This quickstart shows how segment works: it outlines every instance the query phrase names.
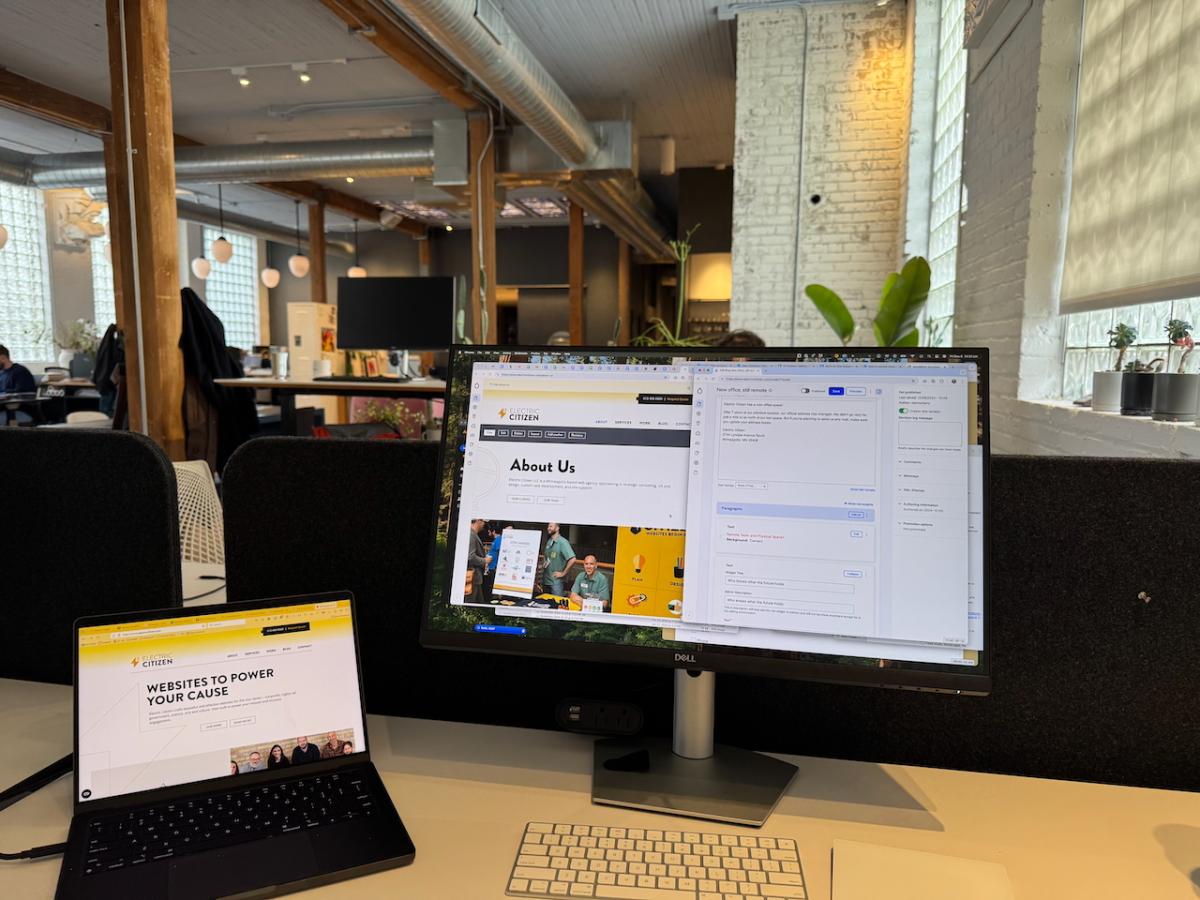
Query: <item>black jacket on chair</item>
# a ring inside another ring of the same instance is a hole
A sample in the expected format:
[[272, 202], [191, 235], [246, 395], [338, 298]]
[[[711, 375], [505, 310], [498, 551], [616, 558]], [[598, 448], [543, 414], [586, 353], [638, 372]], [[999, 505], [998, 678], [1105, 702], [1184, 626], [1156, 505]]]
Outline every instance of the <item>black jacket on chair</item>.
[[181, 292], [183, 317], [180, 345], [183, 355], [185, 379], [184, 420], [189, 458], [205, 458], [215, 471], [220, 471], [234, 450], [258, 430], [257, 415], [252, 391], [227, 388], [214, 384], [214, 378], [243, 378], [241, 366], [227, 351], [224, 328], [220, 320], [193, 290], [185, 287]]

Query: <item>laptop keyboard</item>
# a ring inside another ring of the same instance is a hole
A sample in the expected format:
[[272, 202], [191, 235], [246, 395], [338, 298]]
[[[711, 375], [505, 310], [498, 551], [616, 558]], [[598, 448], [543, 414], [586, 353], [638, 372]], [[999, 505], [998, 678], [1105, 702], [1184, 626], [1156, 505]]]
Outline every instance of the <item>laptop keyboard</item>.
[[93, 820], [89, 827], [84, 875], [92, 874], [261, 839], [267, 837], [374, 815], [378, 808], [370, 783], [353, 771], [310, 776], [166, 803]]

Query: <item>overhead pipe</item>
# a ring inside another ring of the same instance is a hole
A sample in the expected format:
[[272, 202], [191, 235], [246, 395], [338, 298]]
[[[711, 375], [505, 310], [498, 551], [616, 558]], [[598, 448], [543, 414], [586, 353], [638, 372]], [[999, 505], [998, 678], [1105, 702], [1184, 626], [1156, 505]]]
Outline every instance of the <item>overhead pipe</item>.
[[446, 52], [450, 54], [526, 125], [570, 165], [582, 165], [598, 152], [597, 142], [587, 121], [520, 38], [509, 28], [494, 4], [478, 4], [483, 17], [476, 17], [477, 0], [389, 0], [392, 6], [421, 28]]
[[[302, 181], [349, 176], [374, 177], [410, 176], [427, 177], [434, 172], [433, 140], [430, 136], [415, 137], [296, 142], [283, 144], [177, 147], [175, 151], [176, 181], [182, 183], [251, 183], [267, 181]], [[24, 168], [9, 155], [0, 164], [0, 178], [15, 180], [23, 175], [23, 183], [43, 189], [70, 187], [97, 187], [107, 183], [103, 153], [83, 153], [35, 155], [24, 158]]]

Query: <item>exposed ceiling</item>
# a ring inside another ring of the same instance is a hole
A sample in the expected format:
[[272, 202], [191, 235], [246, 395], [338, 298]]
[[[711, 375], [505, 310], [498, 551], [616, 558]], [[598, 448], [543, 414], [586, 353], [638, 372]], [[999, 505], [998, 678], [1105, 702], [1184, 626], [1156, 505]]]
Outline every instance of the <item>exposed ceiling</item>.
[[[169, 13], [175, 132], [208, 144], [382, 136], [429, 133], [433, 119], [458, 116], [458, 111], [368, 42], [352, 33], [317, 0], [171, 0]], [[583, 112], [591, 118], [619, 118], [631, 110], [641, 136], [674, 136], [679, 166], [731, 163], [733, 142], [733, 38], [729, 23], [717, 21], [714, 4], [701, 0], [505, 0], [504, 15]], [[103, 0], [4, 0], [0, 8], [0, 67], [107, 107], [110, 102]], [[24, 152], [65, 152], [100, 149], [96, 139], [0, 108], [0, 144]], [[331, 180], [321, 183], [395, 209], [407, 202], [430, 202], [429, 188], [408, 178], [357, 178], [353, 184]], [[287, 227], [294, 221], [292, 201], [248, 186], [229, 186], [225, 200], [239, 212]], [[657, 141], [642, 140], [643, 167], [658, 168]], [[215, 203], [215, 185], [180, 185], [197, 193], [196, 202]], [[547, 217], [529, 216], [501, 215], [499, 225], [543, 223]], [[332, 212], [326, 216], [329, 229], [348, 230], [351, 221]], [[242, 86], [232, 70], [244, 67], [249, 86]], [[451, 209], [452, 221], [464, 223], [468, 211]], [[293, 66], [307, 66], [307, 83]], [[559, 195], [543, 190], [542, 197], [552, 200]]]
[[674, 136], [678, 167], [732, 164], [735, 102], [733, 22], [718, 21], [715, 0], [502, 0], [505, 18], [588, 119], [621, 118], [627, 100], [641, 141], [642, 167], [658, 167], [658, 149], [653, 137]]

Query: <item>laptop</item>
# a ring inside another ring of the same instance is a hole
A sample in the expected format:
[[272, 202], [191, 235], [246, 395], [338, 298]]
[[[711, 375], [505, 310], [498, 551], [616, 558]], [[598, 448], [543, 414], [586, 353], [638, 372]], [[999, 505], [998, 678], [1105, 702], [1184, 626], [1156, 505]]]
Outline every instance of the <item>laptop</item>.
[[195, 898], [273, 896], [408, 864], [416, 851], [371, 760], [366, 730], [353, 597], [343, 592], [84, 618], [75, 623], [75, 725], [74, 810], [56, 894], [60, 898], [162, 897], [183, 900]]

